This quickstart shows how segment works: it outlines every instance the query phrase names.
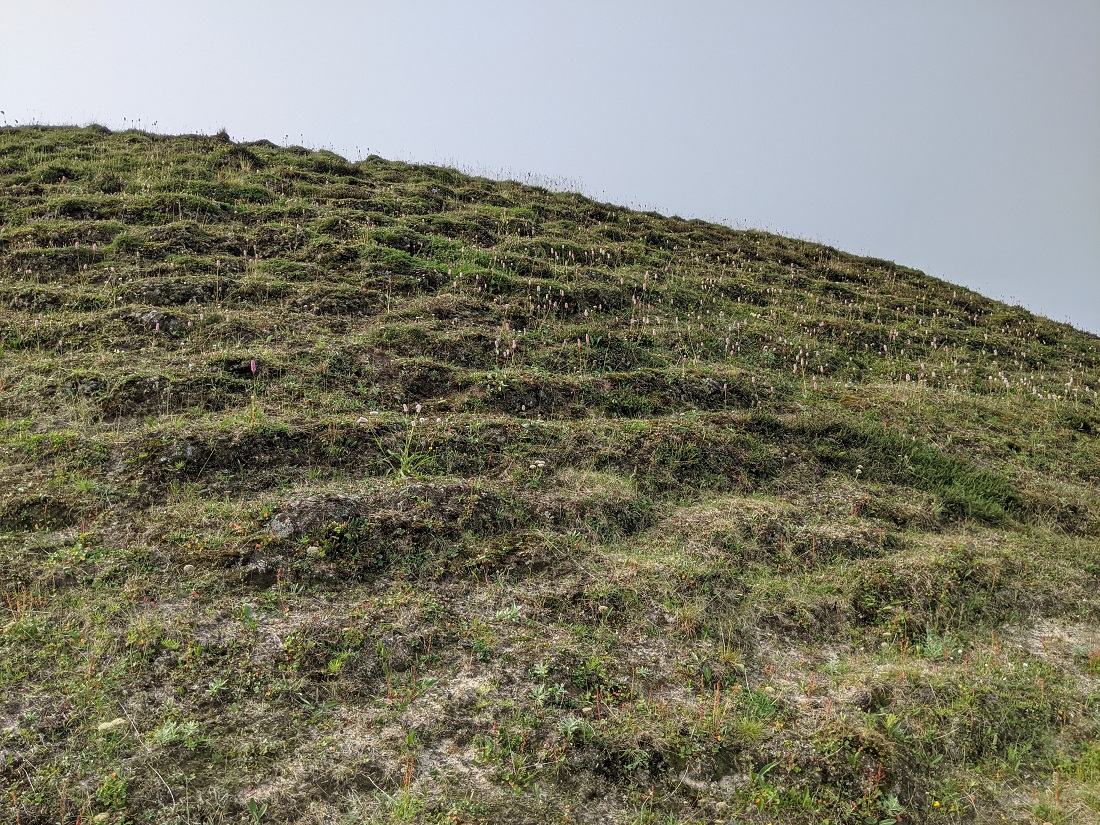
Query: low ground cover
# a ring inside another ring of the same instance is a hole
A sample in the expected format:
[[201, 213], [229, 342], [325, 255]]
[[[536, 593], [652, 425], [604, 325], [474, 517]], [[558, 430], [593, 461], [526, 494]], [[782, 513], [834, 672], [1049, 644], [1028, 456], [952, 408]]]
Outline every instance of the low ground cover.
[[0, 129], [0, 811], [17, 823], [132, 822], [1089, 822], [1099, 820], [1100, 536], [1100, 339], [889, 262], [863, 258], [809, 242], [633, 211], [567, 194], [430, 167], [199, 136], [169, 137], [91, 128]]

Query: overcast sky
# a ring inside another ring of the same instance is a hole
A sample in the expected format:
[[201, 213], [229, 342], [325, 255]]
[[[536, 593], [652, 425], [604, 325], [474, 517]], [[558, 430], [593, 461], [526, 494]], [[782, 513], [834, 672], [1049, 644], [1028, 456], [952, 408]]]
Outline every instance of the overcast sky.
[[1095, 0], [857, 2], [564, 0], [334, 2], [263, 0], [113, 1], [1, 0], [0, 5], [0, 106], [8, 123], [135, 125], [163, 133], [228, 131], [235, 140], [266, 139], [331, 149], [353, 160], [364, 154], [453, 165], [484, 173], [562, 181], [602, 200], [790, 234], [902, 263], [1100, 334], [1100, 3]]

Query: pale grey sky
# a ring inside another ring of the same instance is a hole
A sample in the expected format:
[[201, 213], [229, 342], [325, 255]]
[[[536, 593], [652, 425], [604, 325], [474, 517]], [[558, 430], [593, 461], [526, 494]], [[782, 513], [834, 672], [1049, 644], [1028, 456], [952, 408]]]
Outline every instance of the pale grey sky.
[[365, 154], [570, 180], [599, 199], [790, 234], [893, 260], [1100, 334], [1100, 3], [1095, 0], [987, 0], [682, 2], [525, 0], [348, 2], [89, 0], [4, 0], [0, 8], [0, 105], [8, 121], [140, 127], [159, 132], [213, 132], [224, 126], [236, 140], [264, 139], [332, 149], [352, 159]]

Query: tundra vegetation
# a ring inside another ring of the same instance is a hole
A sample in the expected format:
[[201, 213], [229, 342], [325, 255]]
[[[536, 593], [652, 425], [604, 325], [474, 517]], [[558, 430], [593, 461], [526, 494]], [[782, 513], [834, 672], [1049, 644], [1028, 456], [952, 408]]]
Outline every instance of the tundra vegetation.
[[1100, 354], [1098, 338], [902, 266], [795, 239], [620, 208], [566, 192], [468, 176], [449, 169], [203, 136], [164, 136], [94, 127], [0, 129], [0, 820], [12, 823], [815, 823], [1100, 822]]

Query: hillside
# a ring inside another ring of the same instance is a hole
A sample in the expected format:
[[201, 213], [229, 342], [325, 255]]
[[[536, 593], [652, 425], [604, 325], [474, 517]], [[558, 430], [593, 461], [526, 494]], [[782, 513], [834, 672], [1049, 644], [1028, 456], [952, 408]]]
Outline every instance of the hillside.
[[1100, 339], [906, 268], [800, 240], [625, 209], [569, 194], [371, 157], [354, 164], [327, 152], [201, 136], [170, 137], [92, 127], [0, 129], [0, 821], [35, 823], [688, 822], [815, 823], [1100, 822]]

